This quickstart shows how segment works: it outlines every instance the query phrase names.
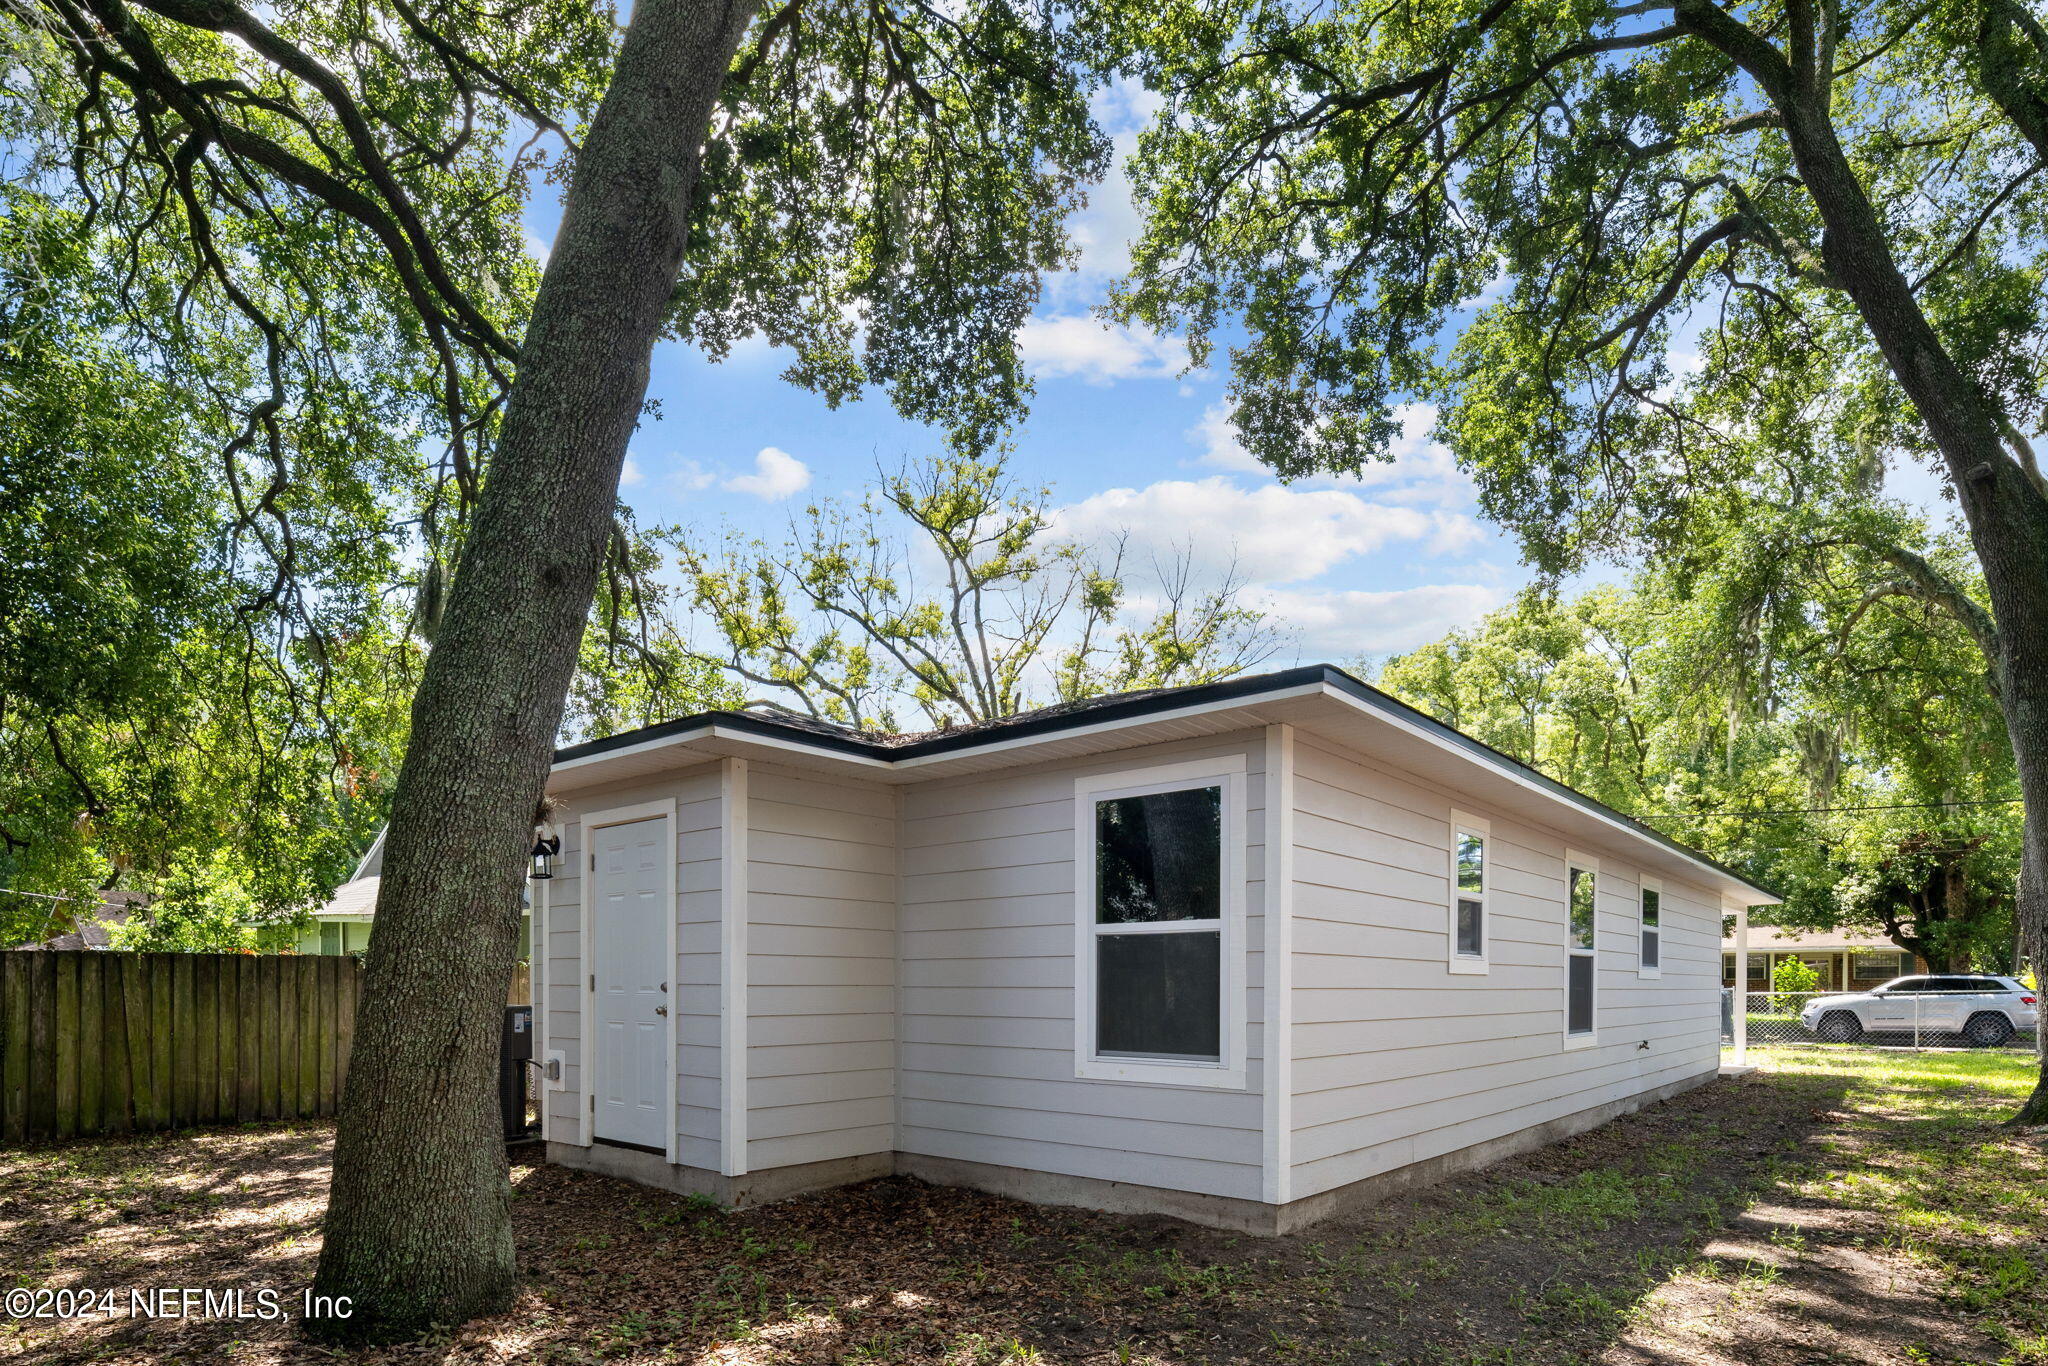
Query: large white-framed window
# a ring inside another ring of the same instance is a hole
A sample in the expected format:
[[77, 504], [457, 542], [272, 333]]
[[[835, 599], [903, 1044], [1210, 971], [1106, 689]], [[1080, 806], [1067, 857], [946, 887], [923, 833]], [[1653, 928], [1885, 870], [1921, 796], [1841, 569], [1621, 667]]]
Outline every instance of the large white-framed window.
[[1449, 860], [1449, 890], [1447, 900], [1447, 966], [1453, 974], [1484, 974], [1488, 972], [1490, 939], [1490, 871], [1491, 851], [1490, 822], [1454, 809], [1451, 814]]
[[1565, 986], [1564, 1047], [1571, 1048], [1590, 1046], [1596, 1042], [1598, 879], [1599, 867], [1596, 859], [1567, 850], [1565, 888]]
[[1661, 916], [1663, 889], [1661, 881], [1653, 877], [1645, 876], [1641, 879], [1639, 891], [1639, 979], [1661, 979]]
[[1245, 758], [1237, 755], [1086, 776], [1075, 785], [1076, 941], [1075, 1075], [1090, 1079], [1241, 1089], [1245, 1084]]

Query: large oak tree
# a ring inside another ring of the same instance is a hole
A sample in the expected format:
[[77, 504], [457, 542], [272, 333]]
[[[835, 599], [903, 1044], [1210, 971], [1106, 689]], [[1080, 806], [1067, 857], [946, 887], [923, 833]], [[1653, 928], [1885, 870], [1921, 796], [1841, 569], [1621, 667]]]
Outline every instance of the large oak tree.
[[[188, 264], [189, 289], [243, 318], [261, 355], [227, 457], [264, 456], [268, 494], [253, 520], [276, 530], [297, 486], [279, 416], [350, 367], [326, 345], [325, 321], [378, 310], [422, 357], [438, 400], [432, 435], [445, 453], [420, 517], [424, 614], [432, 632], [393, 802], [375, 939], [341, 1119], [318, 1289], [355, 1299], [355, 1315], [308, 1326], [333, 1338], [391, 1339], [502, 1306], [514, 1285], [508, 1185], [492, 1084], [500, 1006], [513, 961], [523, 858], [602, 564], [617, 541], [616, 480], [644, 401], [651, 347], [669, 334], [718, 352], [752, 332], [794, 349], [791, 377], [841, 401], [874, 384], [970, 452], [988, 443], [1029, 393], [1013, 342], [1045, 271], [1066, 259], [1062, 218], [1106, 156], [1072, 60], [1081, 32], [1042, 5], [992, 0], [956, 5], [828, 0], [638, 0], [622, 33], [580, 0], [535, 0], [485, 11], [446, 1], [240, 6], [229, 0], [5, 0], [61, 156], [101, 230], [134, 242], [175, 242]], [[517, 138], [535, 129], [569, 145], [562, 224], [531, 300], [500, 249], [527, 169]], [[182, 296], [135, 301], [138, 320], [184, 307]], [[334, 297], [325, 257], [364, 293]], [[282, 533], [265, 543], [290, 579]]]
[[[1149, 9], [1121, 27], [1128, 64], [1165, 98], [1132, 175], [1152, 214], [1121, 309], [1158, 326], [1191, 325], [1198, 359], [1216, 328], [1237, 321], [1247, 336], [1232, 352], [1237, 419], [1249, 449], [1284, 475], [1350, 467], [1387, 450], [1394, 400], [1419, 393], [1443, 404], [1439, 432], [1477, 475], [1488, 512], [1517, 531], [1539, 568], [1562, 573], [1592, 556], [1669, 549], [1715, 518], [1761, 459], [1797, 467], [1822, 492], [1887, 461], [1928, 460], [1958, 504], [1984, 579], [1988, 615], [1886, 543], [1905, 590], [1954, 609], [1981, 641], [2015, 756], [2027, 817], [2020, 915], [2034, 960], [2048, 954], [2048, 487], [2030, 441], [2040, 427], [2048, 170], [2048, 32], [2018, 3], [1654, 0], [1537, 5], [1473, 0], [1429, 6], [1184, 0]], [[2048, 1120], [2048, 1071], [2020, 1119]], [[1681, 361], [1697, 346], [1698, 380]]]

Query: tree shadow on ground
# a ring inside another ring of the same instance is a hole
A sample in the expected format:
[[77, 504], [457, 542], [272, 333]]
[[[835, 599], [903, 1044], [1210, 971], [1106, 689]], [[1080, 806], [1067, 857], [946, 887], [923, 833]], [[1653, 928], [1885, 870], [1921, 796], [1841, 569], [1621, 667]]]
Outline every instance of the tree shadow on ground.
[[[1854, 1213], [1797, 1192], [1802, 1175], [1850, 1141], [1843, 1076], [1762, 1077], [1705, 1087], [1562, 1143], [1278, 1240], [1224, 1234], [1173, 1221], [1051, 1209], [893, 1178], [739, 1213], [618, 1181], [520, 1160], [513, 1172], [522, 1282], [513, 1308], [422, 1343], [361, 1353], [378, 1362], [996, 1363], [1063, 1362], [1738, 1362], [1751, 1366], [1830, 1359], [1905, 1360], [1904, 1344], [1958, 1343], [1932, 1297], [1864, 1238]], [[122, 1271], [161, 1284], [269, 1283], [295, 1291], [310, 1280], [318, 1240], [308, 1221], [324, 1194], [326, 1133], [244, 1134], [245, 1162], [202, 1150], [167, 1164], [157, 1223], [118, 1226], [138, 1260]], [[233, 1349], [238, 1362], [333, 1360], [280, 1323], [77, 1325], [36, 1339], [37, 1360], [165, 1360]], [[56, 1244], [36, 1283], [104, 1283], [106, 1244]], [[66, 1192], [58, 1183], [28, 1192], [0, 1153], [0, 1221]], [[207, 1204], [172, 1204], [187, 1189]]]

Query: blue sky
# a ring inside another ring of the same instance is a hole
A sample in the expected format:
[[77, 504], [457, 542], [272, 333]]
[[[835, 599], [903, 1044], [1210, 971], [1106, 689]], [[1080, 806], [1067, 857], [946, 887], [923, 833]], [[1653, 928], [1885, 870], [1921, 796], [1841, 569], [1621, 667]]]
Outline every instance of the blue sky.
[[[1249, 581], [1248, 600], [1266, 606], [1293, 634], [1272, 664], [1349, 659], [1410, 648], [1477, 619], [1528, 579], [1510, 542], [1478, 517], [1469, 483], [1425, 436], [1431, 414], [1409, 409], [1397, 459], [1356, 479], [1319, 479], [1282, 486], [1244, 455], [1229, 427], [1221, 371], [1186, 373], [1186, 350], [1178, 339], [1106, 327], [1089, 313], [1124, 266], [1137, 223], [1121, 175], [1113, 172], [1071, 227], [1082, 249], [1078, 270], [1047, 281], [1044, 299], [1021, 341], [1039, 388], [1029, 418], [1014, 433], [1013, 471], [1023, 483], [1053, 485], [1062, 532], [1091, 541], [1125, 534], [1135, 562], [1191, 549], [1198, 566], [1220, 575], [1231, 564]], [[622, 494], [645, 522], [682, 522], [707, 544], [729, 529], [771, 537], [818, 497], [858, 497], [877, 467], [942, 450], [937, 433], [899, 418], [880, 394], [837, 409], [778, 378], [789, 357], [762, 344], [743, 345], [719, 365], [684, 344], [663, 343], [654, 354], [650, 391], [665, 416], [642, 427], [630, 449]], [[1124, 154], [1145, 112], [1126, 89], [1105, 93], [1097, 112]], [[545, 191], [529, 207], [529, 226], [537, 252], [551, 239], [559, 204]]]

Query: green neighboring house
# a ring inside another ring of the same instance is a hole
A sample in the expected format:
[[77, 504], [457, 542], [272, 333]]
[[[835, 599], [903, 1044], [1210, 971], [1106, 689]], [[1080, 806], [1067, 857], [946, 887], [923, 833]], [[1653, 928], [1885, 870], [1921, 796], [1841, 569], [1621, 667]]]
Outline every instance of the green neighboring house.
[[328, 903], [313, 913], [313, 921], [294, 946], [294, 952], [306, 955], [336, 956], [362, 953], [367, 950], [381, 877], [381, 861], [385, 836], [381, 832], [347, 881], [342, 884]]
[[[380, 881], [385, 834], [381, 832], [348, 880], [339, 886], [330, 902], [312, 913], [313, 922], [294, 945], [296, 954], [321, 956], [360, 955], [366, 953], [373, 926]], [[528, 1004], [530, 999], [529, 972], [531, 917], [530, 908], [522, 915], [518, 964], [508, 997], [508, 1004]]]

